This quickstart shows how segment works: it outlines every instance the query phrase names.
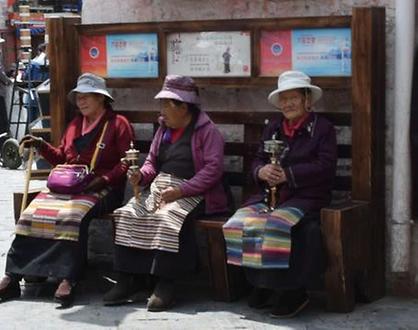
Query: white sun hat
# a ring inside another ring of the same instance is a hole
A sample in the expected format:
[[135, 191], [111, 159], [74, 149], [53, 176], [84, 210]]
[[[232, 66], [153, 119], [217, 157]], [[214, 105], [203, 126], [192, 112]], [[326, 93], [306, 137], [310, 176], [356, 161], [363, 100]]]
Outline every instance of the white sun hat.
[[279, 108], [279, 94], [284, 91], [296, 89], [307, 88], [311, 90], [312, 100], [312, 105], [322, 97], [322, 91], [320, 87], [311, 84], [311, 78], [303, 72], [299, 71], [285, 71], [279, 76], [278, 81], [278, 88], [270, 93], [268, 97], [268, 101], [275, 106]]

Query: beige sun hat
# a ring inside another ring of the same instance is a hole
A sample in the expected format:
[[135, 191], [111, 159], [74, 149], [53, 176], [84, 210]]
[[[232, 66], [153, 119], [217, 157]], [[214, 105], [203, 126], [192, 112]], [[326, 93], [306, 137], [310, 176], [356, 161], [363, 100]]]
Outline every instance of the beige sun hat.
[[75, 93], [94, 93], [101, 94], [107, 97], [110, 101], [114, 101], [113, 97], [111, 96], [106, 87], [105, 79], [101, 77], [91, 73], [84, 73], [78, 78], [77, 82], [77, 86], [68, 93], [67, 97], [69, 101], [73, 104], [75, 104]]
[[307, 88], [311, 90], [312, 100], [312, 105], [322, 97], [322, 91], [320, 87], [311, 84], [311, 78], [303, 72], [299, 71], [285, 71], [279, 76], [278, 81], [278, 88], [270, 93], [268, 97], [268, 101], [275, 106], [279, 108], [279, 94], [285, 91], [295, 89]]

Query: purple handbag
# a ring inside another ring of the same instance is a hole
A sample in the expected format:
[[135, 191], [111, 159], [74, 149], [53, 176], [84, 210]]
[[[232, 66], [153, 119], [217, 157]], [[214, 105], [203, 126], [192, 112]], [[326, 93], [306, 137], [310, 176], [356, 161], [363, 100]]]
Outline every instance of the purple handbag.
[[98, 158], [99, 150], [104, 149], [105, 145], [102, 143], [108, 123], [107, 121], [104, 126], [93, 156], [90, 165], [90, 170], [87, 165], [77, 164], [67, 164], [57, 165], [50, 173], [47, 180], [47, 187], [53, 192], [63, 194], [77, 194], [82, 193], [95, 176], [93, 172]]
[[63, 194], [78, 194], [84, 191], [84, 190], [94, 177], [94, 174], [90, 172], [87, 165], [73, 164], [64, 164], [62, 165], [57, 165], [50, 173], [47, 182], [47, 187], [53, 192]]

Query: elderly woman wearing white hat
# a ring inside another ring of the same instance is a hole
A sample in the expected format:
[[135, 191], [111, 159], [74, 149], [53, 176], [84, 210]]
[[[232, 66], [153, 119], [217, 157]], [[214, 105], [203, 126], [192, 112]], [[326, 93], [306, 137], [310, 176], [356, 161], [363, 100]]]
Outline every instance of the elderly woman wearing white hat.
[[102, 213], [110, 212], [122, 204], [128, 166], [120, 162], [134, 137], [132, 128], [127, 119], [113, 112], [111, 105], [113, 99], [106, 88], [104, 79], [90, 73], [85, 73], [78, 78], [77, 86], [68, 95], [69, 101], [78, 107], [78, 112], [73, 120], [69, 123], [59, 146], [55, 147], [39, 138], [29, 135], [22, 139], [21, 144], [37, 148], [42, 156], [53, 165], [64, 164], [80, 164], [90, 166], [90, 170], [94, 169], [92, 180], [81, 191], [67, 194], [58, 194], [47, 190], [39, 193], [22, 214], [16, 226], [16, 236], [8, 253], [6, 264], [6, 276], [0, 281], [0, 302], [20, 297], [21, 293], [19, 282], [23, 276], [40, 277], [40, 278], [53, 277], [60, 281], [54, 298], [65, 307], [72, 302], [75, 284], [82, 272], [86, 257], [88, 224], [90, 219]]
[[[260, 191], [251, 197], [233, 216], [224, 226], [224, 233], [227, 245], [228, 263], [244, 267], [248, 281], [253, 285], [254, 289], [249, 299], [249, 306], [255, 308], [273, 307], [270, 314], [274, 317], [293, 317], [309, 303], [306, 289], [316, 285], [324, 268], [321, 244], [319, 213], [320, 209], [329, 204], [336, 170], [336, 137], [334, 127], [327, 119], [312, 111], [312, 106], [322, 95], [321, 88], [311, 84], [310, 78], [301, 71], [288, 71], [281, 74], [278, 80], [278, 88], [269, 94], [268, 100], [280, 111], [276, 119], [271, 121], [263, 132], [262, 141], [252, 165], [252, 176]], [[264, 141], [275, 139], [282, 140], [286, 148], [280, 158], [280, 165], [270, 163], [269, 156], [264, 150]], [[270, 211], [265, 202], [265, 191], [276, 186], [278, 203]]]

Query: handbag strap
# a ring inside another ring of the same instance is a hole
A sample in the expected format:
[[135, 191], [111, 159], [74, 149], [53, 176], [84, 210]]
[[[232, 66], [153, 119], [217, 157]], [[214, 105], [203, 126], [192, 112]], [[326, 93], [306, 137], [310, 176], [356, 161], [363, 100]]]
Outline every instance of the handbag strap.
[[96, 164], [100, 149], [104, 149], [103, 142], [104, 136], [108, 125], [108, 121], [106, 121], [103, 128], [99, 139], [96, 145], [96, 148], [90, 163], [90, 171], [92, 172], [94, 169], [96, 165]]

